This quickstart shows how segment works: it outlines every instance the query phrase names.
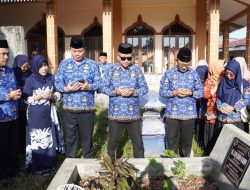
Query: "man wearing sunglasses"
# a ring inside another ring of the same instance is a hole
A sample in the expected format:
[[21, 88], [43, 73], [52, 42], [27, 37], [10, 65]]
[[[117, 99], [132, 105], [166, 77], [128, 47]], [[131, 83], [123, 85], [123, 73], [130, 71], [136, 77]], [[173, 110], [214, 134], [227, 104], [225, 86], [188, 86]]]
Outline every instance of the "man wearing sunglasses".
[[102, 92], [109, 96], [109, 111], [108, 115], [109, 121], [108, 144], [108, 154], [113, 158], [118, 156], [116, 150], [117, 144], [125, 128], [127, 130], [129, 138], [131, 139], [133, 146], [134, 158], [140, 158], [144, 157], [144, 152], [141, 134], [141, 117], [139, 109], [139, 96], [142, 96], [148, 92], [148, 86], [146, 82], [145, 78], [140, 68], [133, 64], [132, 51], [132, 45], [127, 43], [121, 43], [118, 48], [118, 53], [117, 57], [118, 63], [112, 65], [105, 73], [102, 89]]
[[171, 69], [167, 70], [164, 74], [160, 82], [160, 96], [167, 98], [166, 105], [165, 115], [166, 119], [166, 141], [169, 149], [174, 151], [182, 157], [186, 157], [190, 156], [191, 152], [192, 144], [192, 139], [194, 132], [195, 120], [197, 117], [196, 104], [196, 100], [203, 97], [203, 87], [199, 76], [197, 72], [193, 69], [189, 67], [191, 63], [191, 49], [184, 47], [179, 50], [177, 57], [177, 65]]

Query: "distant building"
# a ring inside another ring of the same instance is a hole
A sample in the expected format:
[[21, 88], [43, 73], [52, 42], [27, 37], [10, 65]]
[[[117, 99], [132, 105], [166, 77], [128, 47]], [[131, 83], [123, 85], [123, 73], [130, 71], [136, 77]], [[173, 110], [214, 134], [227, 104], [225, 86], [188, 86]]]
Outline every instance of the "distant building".
[[[229, 58], [233, 56], [234, 57], [240, 56], [245, 57], [246, 55], [246, 38], [241, 38], [243, 39], [230, 40], [229, 43]], [[219, 58], [222, 59], [223, 59], [223, 48], [222, 44], [220, 44], [219, 53]]]
[[[127, 42], [132, 44], [134, 48], [134, 53], [135, 62], [147, 75], [160, 75], [167, 69], [173, 67], [176, 63], [176, 56], [179, 49], [184, 46], [191, 48], [193, 57], [192, 62], [193, 67], [201, 59], [205, 59], [209, 62], [217, 61], [219, 57], [219, 35], [224, 34], [223, 42], [229, 42], [229, 33], [237, 29], [245, 27], [250, 28], [250, 16], [250, 5], [249, 0], [152, 0], [38, 0], [0, 0], [0, 26], [22, 26], [24, 31], [26, 51], [29, 56], [33, 49], [38, 49], [39, 53], [43, 54], [48, 57], [50, 68], [56, 72], [60, 60], [68, 56], [70, 38], [73, 36], [80, 36], [85, 40], [86, 46], [86, 57], [97, 60], [100, 51], [104, 51], [108, 53], [108, 61], [112, 62], [116, 62], [117, 46], [122, 42]], [[229, 43], [224, 43], [223, 54], [224, 59], [229, 57]], [[245, 48], [248, 52], [247, 60], [250, 64], [250, 48]]]

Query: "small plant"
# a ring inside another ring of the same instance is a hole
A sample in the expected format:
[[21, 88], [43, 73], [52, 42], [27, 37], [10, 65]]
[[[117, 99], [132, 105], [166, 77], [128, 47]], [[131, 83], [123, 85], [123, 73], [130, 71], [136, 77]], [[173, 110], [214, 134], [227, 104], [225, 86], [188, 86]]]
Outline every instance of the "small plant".
[[164, 171], [164, 169], [162, 165], [162, 164], [159, 163], [155, 160], [157, 159], [152, 158], [150, 159], [149, 160], [149, 165], [153, 170], [154, 168], [155, 172], [160, 172]]
[[174, 162], [174, 164], [175, 166], [171, 168], [172, 171], [174, 175], [175, 175], [179, 178], [181, 179], [182, 178], [185, 176], [186, 165], [183, 161], [179, 160], [176, 162]]
[[[178, 177], [180, 179], [182, 179], [185, 175], [186, 168], [186, 164], [183, 161], [179, 160], [176, 162], [174, 162], [174, 167], [171, 168], [172, 171], [174, 175]], [[168, 150], [164, 150], [164, 155], [168, 158], [176, 158], [177, 156], [177, 155], [174, 151], [167, 149]], [[163, 183], [167, 185], [165, 186], [167, 186], [169, 182], [167, 183], [168, 182]]]
[[102, 156], [101, 165], [105, 171], [108, 176], [106, 179], [107, 181], [107, 187], [105, 187], [109, 190], [126, 190], [131, 189], [131, 187], [135, 182], [137, 176], [136, 175], [138, 171], [133, 165], [127, 162], [128, 161], [123, 158], [120, 158], [113, 160], [106, 154], [105, 154]]
[[177, 156], [177, 154], [172, 150], [166, 149], [168, 150], [165, 150], [163, 151], [164, 155], [168, 158], [176, 158]]
[[172, 190], [173, 183], [172, 182], [170, 179], [171, 178], [163, 180], [163, 186], [164, 190]]

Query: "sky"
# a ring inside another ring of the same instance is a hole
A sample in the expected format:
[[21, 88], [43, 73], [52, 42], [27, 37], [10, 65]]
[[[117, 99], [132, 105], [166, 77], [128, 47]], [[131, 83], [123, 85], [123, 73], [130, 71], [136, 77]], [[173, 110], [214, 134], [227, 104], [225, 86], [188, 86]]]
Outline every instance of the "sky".
[[246, 27], [243, 28], [230, 33], [229, 36], [230, 39], [239, 39], [247, 37], [246, 36]]

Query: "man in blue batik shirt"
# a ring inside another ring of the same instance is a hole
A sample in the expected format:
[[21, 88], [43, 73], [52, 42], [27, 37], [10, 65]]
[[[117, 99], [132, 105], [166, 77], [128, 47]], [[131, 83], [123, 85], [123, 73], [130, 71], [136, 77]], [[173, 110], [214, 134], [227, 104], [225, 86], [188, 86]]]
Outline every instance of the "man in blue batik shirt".
[[167, 70], [164, 74], [160, 82], [160, 96], [167, 98], [166, 105], [165, 115], [166, 119], [166, 136], [167, 144], [169, 149], [174, 151], [182, 157], [186, 157], [190, 156], [191, 152], [192, 144], [192, 138], [194, 133], [195, 121], [197, 117], [196, 100], [203, 97], [203, 87], [201, 81], [197, 72], [193, 69], [189, 67], [191, 60], [191, 50], [185, 47], [180, 49], [177, 55], [177, 65], [171, 69]]
[[84, 58], [84, 44], [81, 38], [77, 37], [72, 37], [70, 47], [72, 58], [63, 60], [59, 66], [58, 72], [56, 76], [56, 87], [59, 91], [63, 93], [63, 122], [65, 131], [66, 139], [66, 157], [71, 158], [75, 158], [77, 153], [78, 137], [82, 140], [84, 152], [84, 158], [89, 158], [93, 157], [92, 139], [94, 123], [94, 112], [95, 108], [94, 99], [94, 91], [100, 88], [101, 77], [96, 62], [92, 60]]
[[109, 111], [108, 116], [109, 120], [108, 143], [108, 154], [113, 158], [115, 157], [117, 144], [125, 128], [127, 130], [129, 138], [131, 139], [133, 146], [134, 158], [140, 158], [144, 157], [144, 152], [141, 133], [141, 117], [139, 107], [139, 96], [142, 96], [148, 92], [148, 87], [144, 76], [141, 70], [137, 66], [132, 63], [132, 44], [123, 43], [119, 45], [117, 58], [118, 62], [110, 67], [105, 74], [102, 88], [102, 92], [109, 96]]
[[18, 104], [17, 100], [20, 98], [22, 93], [20, 89], [17, 89], [14, 73], [12, 69], [6, 65], [8, 63], [9, 55], [9, 51], [8, 44], [6, 40], [0, 40], [0, 182], [3, 185], [11, 185], [8, 182], [10, 178], [17, 175], [19, 171], [18, 158], [19, 137], [17, 121], [18, 114]]
[[99, 65], [98, 63], [99, 67], [99, 70], [101, 74], [101, 77], [103, 77], [105, 72], [112, 64], [107, 62], [107, 53], [105, 52], [100, 52], [99, 57]]

